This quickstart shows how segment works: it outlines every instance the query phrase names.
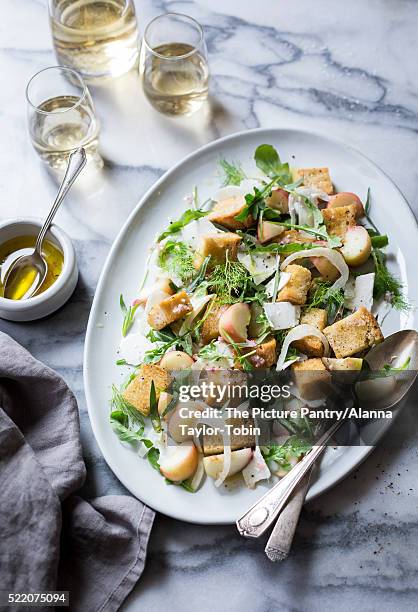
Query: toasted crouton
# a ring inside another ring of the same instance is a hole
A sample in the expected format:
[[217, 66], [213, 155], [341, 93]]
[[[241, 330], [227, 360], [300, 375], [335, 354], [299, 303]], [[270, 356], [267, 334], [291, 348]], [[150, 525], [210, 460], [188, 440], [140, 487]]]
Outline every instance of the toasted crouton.
[[326, 396], [329, 390], [329, 386], [331, 381], [331, 375], [328, 371], [320, 358], [314, 358], [294, 363], [291, 367], [293, 371], [295, 381], [301, 397], [309, 401], [320, 399]]
[[249, 214], [244, 222], [236, 219], [236, 218], [243, 210], [246, 205], [245, 198], [240, 196], [238, 197], [232, 197], [217, 202], [208, 217], [209, 221], [216, 223], [230, 230], [245, 229], [252, 226], [255, 222], [252, 216]]
[[356, 312], [325, 328], [323, 332], [327, 338], [337, 358], [342, 358], [354, 355], [383, 341], [383, 336], [379, 326], [373, 315], [362, 305]]
[[[226, 423], [232, 427], [233, 427], [230, 444], [232, 451], [255, 446], [255, 440], [254, 435], [245, 432], [245, 430], [249, 431], [250, 427], [254, 428], [254, 421], [250, 418], [233, 418], [226, 419]], [[203, 434], [203, 452], [205, 456], [220, 454], [224, 452], [224, 446], [223, 439], [221, 434]]]
[[330, 176], [328, 167], [323, 167], [321, 168], [297, 168], [292, 170], [293, 179], [296, 181], [302, 178], [303, 180], [303, 185], [311, 187], [315, 187], [330, 195], [334, 194], [334, 190]]
[[[320, 339], [314, 336], [309, 336], [293, 342], [292, 345], [299, 351], [310, 357], [322, 357], [324, 353], [324, 346]], [[308, 324], [313, 326], [322, 331], [325, 327], [327, 323], [327, 314], [326, 310], [318, 308], [311, 308], [302, 314], [300, 321], [300, 324]]]
[[140, 412], [145, 416], [148, 416], [150, 411], [150, 393], [152, 380], [154, 382], [157, 401], [159, 400], [160, 394], [168, 388], [171, 382], [171, 377], [169, 373], [158, 365], [150, 364], [143, 364], [140, 368], [137, 375], [129, 384], [123, 394], [124, 399], [125, 399]]
[[311, 281], [311, 272], [305, 267], [296, 264], [292, 264], [287, 266], [285, 271], [291, 275], [288, 282], [278, 294], [277, 299], [278, 302], [289, 302], [295, 305], [302, 305], [306, 303], [307, 295]]
[[350, 205], [348, 206], [343, 206], [336, 208], [327, 208], [322, 211], [323, 218], [328, 232], [331, 236], [338, 236], [343, 239], [346, 235], [347, 229], [356, 225], [356, 209], [355, 205]]
[[[250, 347], [247, 349], [241, 349], [242, 354], [251, 353], [248, 358], [248, 360], [255, 369], [265, 369], [269, 368], [277, 362], [277, 344], [275, 338], [266, 338], [266, 340], [254, 347]], [[242, 369], [242, 365], [237, 361], [234, 366], [238, 369]], [[255, 349], [256, 353], [252, 353]]]
[[230, 232], [225, 232], [220, 234], [206, 235], [201, 237], [200, 243], [194, 262], [196, 269], [199, 269], [207, 255], [211, 257], [209, 264], [210, 267], [214, 267], [217, 264], [225, 262], [226, 258], [226, 254], [228, 251], [228, 259], [234, 262], [237, 258], [237, 252], [238, 246], [241, 241], [241, 237], [234, 233]]
[[219, 336], [219, 321], [222, 314], [224, 312], [228, 309], [228, 305], [220, 305], [215, 303], [207, 307], [210, 308], [209, 314], [206, 317], [201, 328], [201, 339], [203, 344], [205, 345], [218, 338]]
[[160, 330], [172, 323], [180, 319], [193, 310], [190, 300], [186, 292], [183, 290], [175, 294], [164, 299], [159, 303], [153, 306], [150, 310], [147, 317], [148, 324], [155, 330]]

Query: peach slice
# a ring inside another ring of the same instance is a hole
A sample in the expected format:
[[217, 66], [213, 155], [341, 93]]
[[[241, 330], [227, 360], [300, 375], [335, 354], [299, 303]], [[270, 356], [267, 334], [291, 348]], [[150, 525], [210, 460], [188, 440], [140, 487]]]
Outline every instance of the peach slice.
[[[227, 477], [232, 476], [236, 474], [246, 467], [251, 460], [253, 452], [251, 448], [245, 448], [231, 452], [231, 462]], [[224, 458], [224, 454], [220, 454], [218, 455], [214, 455], [208, 456], [203, 459], [204, 468], [207, 475], [213, 479], [217, 479], [223, 470]]]
[[163, 357], [159, 365], [163, 368], [168, 371], [177, 371], [187, 369], [189, 369], [194, 362], [191, 356], [186, 353], [182, 351], [168, 351]]
[[363, 205], [360, 199], [356, 194], [349, 192], [342, 192], [331, 196], [326, 208], [333, 208], [352, 205], [356, 206], [356, 218], [363, 217], [365, 213]]
[[192, 442], [185, 442], [177, 446], [168, 446], [160, 456], [160, 472], [168, 479], [175, 482], [180, 482], [191, 477], [196, 470], [198, 463], [198, 453], [196, 448]]
[[284, 232], [285, 228], [273, 222], [263, 220], [258, 223], [257, 234], [258, 239], [262, 244], [266, 243], [280, 235]]
[[241, 343], [246, 341], [248, 336], [248, 330], [247, 330], [251, 317], [251, 311], [249, 305], [245, 303], [237, 303], [230, 306], [221, 316], [219, 320], [219, 333], [226, 342], [230, 342]]
[[366, 229], [362, 226], [355, 226], [348, 229], [345, 236], [343, 245], [340, 250], [346, 262], [350, 266], [356, 267], [365, 263], [368, 259], [371, 253], [372, 246], [370, 237]]
[[289, 209], [288, 201], [289, 193], [283, 189], [279, 188], [272, 191], [271, 196], [266, 198], [266, 202], [269, 207], [282, 213], [288, 213]]
[[340, 272], [338, 270], [327, 258], [323, 257], [312, 257], [311, 260], [314, 265], [320, 274], [325, 280], [333, 282], [340, 276]]

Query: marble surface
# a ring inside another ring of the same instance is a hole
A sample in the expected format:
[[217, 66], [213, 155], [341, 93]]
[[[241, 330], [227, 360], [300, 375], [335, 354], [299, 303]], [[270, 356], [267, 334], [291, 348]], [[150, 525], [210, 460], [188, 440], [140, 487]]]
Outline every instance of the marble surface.
[[[92, 437], [83, 392], [82, 359], [85, 328], [96, 284], [112, 240], [141, 195], [176, 160], [214, 138], [243, 129], [261, 126], [293, 126], [317, 130], [341, 139], [365, 152], [394, 179], [418, 214], [418, 105], [416, 59], [418, 55], [418, 4], [415, 0], [324, 0], [275, 0], [227, 0], [173, 1], [149, 0], [136, 3], [141, 27], [153, 16], [169, 9], [191, 14], [204, 25], [212, 73], [210, 106], [190, 119], [170, 120], [155, 113], [145, 101], [135, 72], [110, 84], [91, 88], [102, 124], [101, 149], [106, 165], [101, 175], [83, 179], [56, 219], [70, 234], [76, 246], [81, 274], [79, 284], [70, 302], [56, 314], [40, 322], [26, 324], [0, 323], [0, 329], [12, 335], [37, 357], [61, 373], [78, 396], [84, 448], [89, 471], [86, 493], [94, 496], [123, 490], [105, 464]], [[418, 558], [415, 550], [418, 536], [416, 469], [418, 446], [412, 427], [399, 448], [387, 441], [353, 475], [305, 508], [291, 558], [282, 565], [271, 565], [264, 557], [262, 543], [241, 540], [232, 527], [203, 527], [185, 524], [160, 516], [156, 519], [146, 571], [124, 610], [155, 609], [218, 611], [316, 610], [411, 611], [418, 608]], [[0, 134], [0, 217], [46, 214], [56, 187], [56, 180], [46, 171], [31, 148], [26, 129], [24, 88], [29, 77], [39, 69], [54, 64], [45, 0], [3, 0], [0, 27]]]

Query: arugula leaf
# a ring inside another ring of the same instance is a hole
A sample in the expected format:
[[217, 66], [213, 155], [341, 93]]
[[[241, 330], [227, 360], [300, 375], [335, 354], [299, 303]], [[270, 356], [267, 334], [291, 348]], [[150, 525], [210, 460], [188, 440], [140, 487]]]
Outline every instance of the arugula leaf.
[[185, 480], [180, 483], [180, 486], [188, 492], [190, 493], [194, 493], [197, 491], [194, 489], [193, 488], [188, 480]]
[[388, 236], [386, 235], [382, 235], [378, 234], [372, 229], [368, 229], [368, 232], [371, 238], [371, 241], [372, 247], [379, 248], [383, 248], [387, 246], [388, 246], [389, 242]]
[[150, 415], [151, 421], [153, 428], [157, 433], [161, 432], [161, 423], [160, 416], [158, 410], [158, 403], [156, 395], [155, 385], [152, 379], [150, 390]]
[[135, 303], [128, 308], [125, 304], [122, 293], [120, 296], [120, 306], [123, 315], [122, 334], [125, 337], [132, 325], [134, 317], [136, 311], [139, 306], [139, 303]]
[[308, 226], [303, 225], [293, 224], [289, 222], [283, 222], [277, 221], [276, 223], [289, 229], [294, 229], [301, 230], [316, 236], [320, 238], [328, 243], [329, 248], [336, 248], [342, 245], [340, 238], [337, 236], [330, 236], [327, 231], [325, 225], [320, 226], [316, 229]]
[[278, 183], [281, 177], [275, 177], [272, 181], [267, 184], [261, 189], [254, 186], [254, 194], [245, 194], [245, 200], [246, 204], [240, 213], [233, 218], [244, 223], [250, 215], [256, 220], [261, 212], [266, 208], [265, 198], [271, 195], [272, 187]]
[[141, 442], [144, 429], [143, 425], [135, 431], [129, 428], [129, 418], [123, 411], [118, 410], [116, 411], [112, 411], [110, 415], [110, 421], [113, 430], [121, 441], [130, 443]]
[[154, 447], [150, 448], [150, 449], [147, 454], [147, 458], [150, 464], [153, 468], [159, 472], [160, 472], [160, 466], [158, 461], [159, 459], [160, 453], [158, 449]]
[[276, 253], [282, 255], [289, 255], [295, 252], [316, 248], [319, 246], [309, 243], [287, 243], [283, 244], [277, 243], [272, 243], [265, 245], [254, 245], [251, 247], [249, 247], [251, 253], [261, 253], [265, 252], [270, 253]]
[[222, 170], [224, 174], [223, 186], [232, 185], [239, 186], [243, 180], [247, 178], [240, 164], [236, 162], [232, 164], [225, 159], [220, 159], [218, 163]]
[[286, 184], [292, 181], [288, 163], [281, 163], [279, 155], [276, 149], [271, 145], [267, 144], [258, 145], [254, 155], [255, 162], [258, 168], [271, 178], [279, 180], [281, 184]]
[[369, 186], [367, 193], [367, 195], [366, 202], [364, 208], [365, 212], [365, 216], [368, 221], [371, 225], [376, 233], [376, 234], [380, 234], [380, 233], [370, 216], [371, 202], [371, 190]]
[[310, 451], [312, 444], [306, 440], [300, 438], [296, 436], [292, 436], [285, 441], [282, 445], [273, 444], [268, 446], [261, 447], [262, 455], [266, 462], [270, 461], [274, 461], [279, 464], [281, 468], [290, 471], [292, 465], [290, 459], [294, 458], [298, 459]]
[[177, 221], [171, 222], [167, 229], [158, 236], [157, 242], [160, 242], [167, 237], [178, 232], [190, 223], [195, 220], [197, 220], [209, 214], [209, 211], [196, 210], [192, 209], [187, 209]]

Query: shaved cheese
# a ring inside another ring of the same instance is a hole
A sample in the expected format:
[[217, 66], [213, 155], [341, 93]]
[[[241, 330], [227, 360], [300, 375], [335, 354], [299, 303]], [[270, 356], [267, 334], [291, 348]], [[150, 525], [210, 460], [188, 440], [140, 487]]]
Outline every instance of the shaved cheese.
[[247, 253], [238, 252], [238, 261], [248, 270], [256, 284], [261, 284], [275, 273], [277, 264], [277, 256], [267, 253], [255, 253], [251, 255]]
[[201, 236], [209, 234], [218, 234], [222, 232], [219, 230], [205, 217], [191, 222], [184, 227], [181, 231], [181, 240], [193, 248], [196, 249]]
[[349, 269], [342, 255], [338, 251], [325, 247], [315, 247], [317, 248], [307, 249], [293, 253], [284, 260], [281, 265], [281, 270], [285, 270], [287, 266], [295, 260], [307, 257], [324, 257], [330, 261], [338, 270], [340, 272], [340, 276], [334, 283], [330, 289], [337, 290], [345, 287], [349, 277]]
[[292, 342], [302, 339], [308, 336], [314, 336], [320, 339], [324, 346], [324, 356], [329, 356], [329, 344], [327, 339], [319, 329], [309, 324], [302, 324], [291, 329], [284, 339], [280, 354], [277, 363], [276, 371], [281, 371], [286, 361], [286, 358], [289, 347]]
[[371, 312], [373, 305], [373, 293], [375, 273], [369, 273], [367, 274], [357, 276], [353, 282], [349, 284], [347, 282], [348, 291], [344, 291], [345, 299], [345, 305], [352, 310], [357, 310], [362, 306], [366, 307]]
[[247, 193], [252, 193], [255, 187], [259, 187], [263, 179], [245, 179], [238, 185], [230, 185], [220, 188], [216, 193], [213, 198], [214, 202], [218, 202], [226, 199], [244, 197]]
[[[280, 274], [279, 281], [277, 291], [280, 291], [289, 281], [291, 277], [290, 273], [283, 272]], [[275, 281], [275, 278], [273, 278], [265, 285], [266, 294], [271, 298], [273, 297]]]
[[317, 207], [318, 203], [318, 200], [327, 201], [331, 200], [329, 195], [323, 191], [313, 186], [298, 186], [295, 190], [299, 195], [309, 198]]
[[128, 364], [137, 365], [143, 361], [146, 351], [153, 349], [155, 345], [141, 333], [132, 333], [122, 338], [119, 348], [119, 355], [121, 359], [125, 359]]
[[264, 311], [269, 323], [274, 330], [280, 330], [292, 328], [298, 325], [300, 319], [301, 311], [300, 306], [296, 306], [288, 302], [277, 302], [273, 303], [267, 303], [263, 304]]
[[155, 289], [157, 290], [152, 291], [149, 296], [146, 303], [144, 315], [147, 316], [154, 305], [156, 305], [160, 303], [170, 295], [160, 289]]
[[252, 489], [255, 488], [255, 484], [260, 481], [270, 478], [271, 473], [264, 459], [258, 446], [254, 450], [251, 460], [247, 466], [242, 470], [242, 475], [245, 482], [248, 487]]
[[296, 213], [298, 217], [298, 221], [299, 225], [303, 225], [313, 227], [314, 223], [314, 218], [313, 213], [302, 199], [296, 199], [294, 207]]
[[223, 465], [222, 470], [214, 484], [217, 488], [223, 483], [229, 474], [231, 466], [231, 460], [232, 456], [230, 435], [227, 427], [224, 427], [222, 432], [223, 444], [224, 448], [223, 451]]
[[193, 310], [186, 316], [181, 327], [180, 326], [179, 335], [183, 335], [185, 333], [191, 328], [193, 323], [196, 318], [201, 312], [206, 304], [214, 297], [212, 293], [208, 295], [200, 296], [191, 296], [190, 300]]

